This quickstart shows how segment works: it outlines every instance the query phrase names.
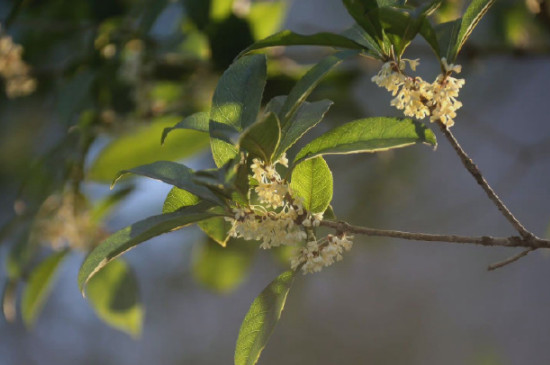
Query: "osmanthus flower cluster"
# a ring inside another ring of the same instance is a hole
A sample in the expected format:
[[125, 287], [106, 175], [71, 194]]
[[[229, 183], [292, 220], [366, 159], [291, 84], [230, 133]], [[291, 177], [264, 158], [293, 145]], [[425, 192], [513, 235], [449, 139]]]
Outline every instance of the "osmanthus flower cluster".
[[390, 104], [403, 111], [404, 115], [420, 119], [429, 117], [431, 122], [439, 121], [448, 127], [453, 126], [457, 110], [462, 107], [462, 103], [457, 100], [460, 88], [465, 84], [465, 80], [452, 77], [451, 73], [461, 73], [461, 66], [447, 63], [446, 58], [442, 58], [441, 62], [445, 72], [437, 76], [434, 82], [429, 83], [418, 77], [412, 77], [405, 74], [407, 62], [412, 71], [416, 71], [418, 60], [402, 59], [398, 61], [389, 61], [383, 64], [378, 74], [372, 77], [372, 81], [379, 86], [387, 89], [395, 97]]
[[13, 42], [11, 37], [2, 34], [1, 24], [0, 27], [0, 76], [4, 79], [5, 85], [5, 90], [8, 98], [13, 98], [25, 96], [35, 91], [37, 84], [36, 80], [29, 75], [30, 68], [22, 59], [23, 47]]
[[272, 164], [268, 164], [256, 157], [251, 166], [251, 177], [257, 184], [253, 189], [257, 198], [257, 204], [251, 204], [247, 206], [238, 206], [233, 209], [234, 216], [224, 218], [233, 224], [228, 235], [237, 238], [260, 241], [260, 248], [265, 249], [282, 246], [299, 246], [307, 242], [304, 248], [298, 248], [297, 253], [291, 260], [291, 266], [293, 270], [301, 269], [304, 274], [319, 271], [323, 268], [341, 260], [343, 251], [351, 249], [352, 244], [350, 238], [344, 236], [338, 237], [330, 235], [319, 240], [314, 239], [313, 229], [319, 226], [324, 217], [322, 213], [310, 213], [305, 209], [301, 199], [293, 193], [287, 181], [280, 176], [276, 169], [277, 165], [288, 167], [288, 161], [285, 154]]

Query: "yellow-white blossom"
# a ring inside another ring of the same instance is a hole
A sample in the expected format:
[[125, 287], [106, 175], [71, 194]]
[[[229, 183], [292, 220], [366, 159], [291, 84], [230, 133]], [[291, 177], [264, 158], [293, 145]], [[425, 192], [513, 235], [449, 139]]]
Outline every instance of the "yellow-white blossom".
[[325, 239], [318, 241], [309, 241], [306, 246], [300, 249], [298, 255], [292, 258], [291, 263], [291, 268], [295, 270], [301, 267], [303, 274], [318, 272], [324, 267], [331, 266], [334, 262], [342, 260], [344, 251], [348, 251], [351, 249], [353, 236], [348, 236], [344, 234], [335, 236], [333, 235], [328, 235]]
[[30, 68], [22, 59], [23, 49], [21, 45], [15, 44], [9, 36], [0, 34], [0, 76], [4, 79], [5, 85], [5, 90], [8, 98], [14, 98], [27, 95], [35, 91], [37, 84], [35, 79], [29, 76]]
[[430, 117], [431, 122], [439, 121], [448, 127], [453, 126], [457, 111], [463, 104], [457, 100], [460, 88], [465, 84], [465, 80], [452, 77], [451, 73], [461, 73], [461, 66], [448, 63], [446, 59], [442, 57], [441, 62], [446, 74], [440, 74], [433, 83], [429, 83], [418, 77], [410, 77], [405, 75], [406, 63], [414, 71], [419, 61], [403, 59], [398, 64], [394, 61], [389, 61], [383, 64], [380, 71], [371, 79], [379, 86], [385, 88], [395, 96], [391, 101], [391, 105], [403, 111], [404, 115], [420, 119]]

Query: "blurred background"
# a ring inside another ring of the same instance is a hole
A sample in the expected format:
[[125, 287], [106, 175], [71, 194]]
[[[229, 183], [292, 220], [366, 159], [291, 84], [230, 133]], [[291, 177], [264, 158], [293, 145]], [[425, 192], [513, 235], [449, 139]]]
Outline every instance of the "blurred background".
[[[353, 23], [339, 0], [252, 1], [208, 0], [113, 0], [109, 1], [1, 0], [0, 9], [1, 36], [0, 53], [9, 48], [20, 59], [16, 76], [2, 73], [0, 100], [0, 282], [4, 317], [0, 317], [0, 364], [230, 364], [240, 324], [253, 299], [287, 265], [279, 256], [238, 243], [223, 250], [196, 228], [187, 228], [144, 243], [123, 257], [125, 270], [142, 304], [134, 304], [145, 316], [139, 339], [103, 323], [104, 309], [92, 309], [80, 294], [75, 279], [85, 254], [107, 234], [160, 211], [170, 186], [144, 179], [126, 180], [111, 192], [108, 186], [118, 170], [158, 160], [180, 160], [194, 169], [213, 166], [206, 137], [194, 132], [175, 132], [160, 146], [161, 131], [196, 111], [207, 110], [218, 77], [244, 47], [283, 28], [302, 33], [344, 30]], [[486, 272], [487, 265], [513, 255], [515, 250], [356, 237], [354, 248], [343, 261], [314, 275], [299, 276], [291, 291], [283, 315], [259, 364], [458, 364], [493, 365], [550, 363], [550, 289], [550, 257], [542, 249], [499, 271]], [[550, 118], [548, 111], [550, 76], [550, 1], [500, 1], [493, 6], [458, 59], [465, 82], [454, 133], [507, 205], [528, 228], [539, 236], [546, 236], [550, 217]], [[358, 225], [433, 233], [506, 236], [515, 232], [489, 201], [442, 137], [435, 152], [424, 146], [371, 155], [327, 157], [335, 179], [334, 209], [339, 218]], [[358, 58], [344, 64], [321, 84], [310, 100], [330, 99], [336, 102], [324, 121], [307, 136], [307, 141], [341, 123], [368, 116], [399, 115], [389, 104], [391, 96], [370, 81], [381, 64]], [[298, 47], [270, 50], [269, 79], [263, 101], [287, 93], [298, 78], [330, 49]], [[19, 308], [25, 285], [36, 267], [68, 245], [69, 250], [59, 268], [51, 291], [31, 329], [24, 325]], [[417, 39], [405, 54], [408, 59], [420, 58], [419, 74], [430, 81], [439, 73], [427, 44]], [[446, 21], [460, 16], [464, 3], [459, 1], [445, 1], [435, 20]]]

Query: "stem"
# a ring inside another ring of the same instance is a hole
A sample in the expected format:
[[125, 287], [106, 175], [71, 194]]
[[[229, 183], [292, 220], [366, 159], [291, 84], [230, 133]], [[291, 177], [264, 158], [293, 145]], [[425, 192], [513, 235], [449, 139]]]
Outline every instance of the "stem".
[[462, 244], [474, 244], [492, 247], [523, 247], [531, 249], [546, 248], [550, 248], [550, 240], [541, 239], [534, 236], [526, 237], [513, 236], [507, 237], [477, 236], [442, 235], [436, 234], [418, 233], [390, 230], [375, 229], [366, 227], [353, 226], [346, 222], [322, 221], [321, 226], [332, 228], [341, 233], [360, 234], [370, 236], [374, 236], [398, 238], [408, 240], [438, 242], [444, 242]]
[[502, 267], [512, 263], [520, 259], [530, 253], [530, 252], [535, 250], [534, 248], [530, 248], [528, 249], [523, 251], [518, 254], [507, 259], [503, 261], [490, 265], [489, 264], [488, 270], [491, 271], [495, 270]]
[[462, 148], [450, 130], [442, 123], [438, 122], [439, 127], [459, 157], [466, 168], [486, 193], [491, 201], [496, 205], [498, 209], [524, 239], [530, 239], [535, 238], [533, 234], [527, 230], [511, 212], [497, 195], [488, 183], [477, 166]]

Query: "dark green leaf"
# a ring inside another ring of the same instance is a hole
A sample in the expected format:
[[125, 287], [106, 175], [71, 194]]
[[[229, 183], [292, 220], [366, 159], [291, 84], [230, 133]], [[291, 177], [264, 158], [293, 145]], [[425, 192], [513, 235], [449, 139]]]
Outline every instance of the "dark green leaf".
[[264, 55], [251, 55], [239, 59], [226, 70], [219, 81], [213, 97], [211, 110], [209, 131], [210, 131], [212, 153], [217, 166], [222, 166], [236, 155], [236, 151], [232, 145], [228, 143], [226, 138], [220, 135], [220, 125], [228, 125], [236, 130], [241, 131], [253, 124], [256, 120], [260, 107], [263, 91], [266, 81], [266, 59]]
[[49, 257], [39, 264], [31, 273], [27, 284], [23, 293], [21, 309], [23, 321], [28, 328], [32, 327], [44, 305], [47, 298], [51, 291], [54, 280], [58, 269], [63, 260], [69, 251], [64, 250]]
[[291, 147], [308, 131], [320, 122], [321, 122], [328, 110], [332, 106], [333, 102], [329, 100], [322, 100], [315, 102], [304, 102], [286, 125], [282, 133], [282, 137], [274, 157], [276, 159]]
[[347, 58], [357, 55], [358, 51], [342, 51], [327, 57], [322, 60], [308, 71], [295, 85], [290, 92], [283, 105], [279, 114], [279, 117], [281, 121], [281, 128], [285, 130], [287, 124], [297, 110], [311, 93], [314, 89], [331, 70]]
[[332, 205], [329, 205], [325, 211], [323, 215], [323, 219], [330, 220], [336, 220], [337, 218], [333, 209]]
[[438, 58], [441, 59], [441, 52], [436, 32], [434, 28], [430, 22], [426, 17], [422, 23], [420, 30], [420, 34], [426, 41], [430, 46]]
[[357, 43], [361, 44], [363, 46], [367, 49], [373, 51], [376, 56], [376, 58], [381, 59], [382, 57], [382, 51], [376, 40], [370, 35], [361, 27], [358, 24], [354, 23], [353, 26], [342, 33], [343, 36], [352, 40]]
[[423, 124], [409, 119], [404, 119], [380, 117], [363, 119], [348, 123], [326, 133], [311, 142], [302, 149], [295, 158], [295, 162], [321, 155], [332, 154], [344, 154], [368, 152], [375, 152], [404, 147], [418, 143], [424, 143], [429, 144], [435, 147], [437, 145], [436, 138], [432, 131]]
[[98, 317], [113, 327], [123, 331], [134, 337], [140, 337], [144, 314], [144, 310], [140, 301], [138, 284], [135, 275], [127, 263], [120, 259], [112, 261], [100, 271], [88, 282], [87, 289], [87, 296], [90, 304], [95, 311]]
[[218, 215], [207, 211], [212, 205], [204, 202], [199, 203], [199, 204], [178, 210], [177, 212], [150, 217], [129, 226], [115, 233], [106, 239], [89, 254], [82, 265], [78, 277], [78, 281], [80, 289], [83, 293], [87, 282], [101, 269], [107, 264], [113, 260], [138, 244], [165, 233], [173, 231], [203, 220], [217, 216]]
[[201, 150], [208, 145], [208, 136], [196, 131], [188, 130], [177, 134], [161, 146], [159, 142], [159, 138], [165, 128], [171, 127], [179, 121], [180, 117], [173, 116], [161, 118], [147, 126], [143, 126], [115, 140], [103, 149], [92, 165], [88, 173], [88, 178], [95, 181], [104, 182], [110, 182], [119, 171], [160, 160], [177, 160], [191, 155]]
[[189, 130], [189, 129], [198, 131], [203, 132], [209, 132], [209, 112], [198, 112], [187, 117], [182, 121], [172, 127], [164, 128], [161, 139], [161, 144], [164, 144], [165, 141], [169, 133], [170, 133], [174, 130], [179, 129]]
[[155, 179], [188, 191], [206, 200], [219, 204], [223, 203], [220, 199], [207, 188], [198, 184], [193, 181], [194, 173], [191, 169], [181, 164], [169, 161], [157, 161], [147, 165], [140, 166], [129, 170], [120, 171], [115, 178], [112, 185], [113, 185], [123, 176], [128, 173], [144, 176]]
[[378, 3], [374, 0], [342, 0], [349, 13], [362, 28], [374, 39], [380, 44], [383, 37], [382, 27], [381, 26], [378, 18], [371, 12], [378, 7]]
[[492, 5], [495, 0], [473, 0], [470, 4], [463, 15], [455, 45], [452, 52], [449, 56], [449, 62], [453, 62], [466, 41], [469, 37], [476, 26]]
[[198, 247], [193, 256], [192, 273], [196, 280], [210, 289], [221, 293], [225, 293], [233, 290], [245, 279], [253, 261], [255, 251], [251, 244], [240, 241], [232, 240], [225, 248], [212, 241], [208, 240], [205, 244]]
[[239, 142], [239, 147], [247, 151], [253, 156], [259, 157], [261, 159], [266, 162], [271, 162], [273, 155], [279, 144], [281, 136], [281, 129], [279, 119], [275, 113], [269, 113], [265, 118], [255, 123], [246, 130], [243, 133]]
[[289, 30], [285, 30], [268, 37], [255, 43], [246, 49], [241, 54], [241, 56], [246, 54], [254, 50], [277, 46], [325, 46], [360, 50], [365, 48], [363, 45], [353, 40], [348, 38], [344, 35], [323, 32], [310, 35], [304, 35], [293, 32]]
[[269, 284], [253, 302], [242, 323], [237, 341], [234, 361], [236, 365], [253, 365], [257, 363], [259, 357], [275, 327], [279, 320], [286, 301], [287, 296], [296, 274], [292, 271], [286, 271]]
[[333, 180], [331, 171], [327, 164], [322, 157], [317, 157], [303, 162], [297, 165], [292, 172], [290, 187], [293, 193], [303, 199], [304, 208], [310, 212], [315, 213], [321, 213], [325, 211], [331, 202], [333, 193]]

